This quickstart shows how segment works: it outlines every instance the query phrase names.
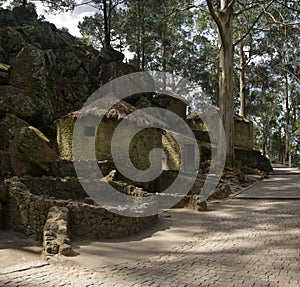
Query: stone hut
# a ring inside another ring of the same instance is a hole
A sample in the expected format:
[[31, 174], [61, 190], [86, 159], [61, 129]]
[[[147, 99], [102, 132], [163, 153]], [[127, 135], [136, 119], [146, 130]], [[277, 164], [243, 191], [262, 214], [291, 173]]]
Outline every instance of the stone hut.
[[[107, 110], [99, 105], [97, 101], [78, 111], [72, 112], [56, 121], [57, 129], [57, 141], [59, 150], [59, 154], [62, 159], [73, 160], [72, 147], [73, 132], [76, 120], [80, 117], [84, 117], [84, 124], [80, 125], [82, 137], [82, 145], [95, 144], [96, 159], [99, 161], [113, 161], [111, 150], [111, 141], [116, 128], [124, 119], [126, 127], [124, 132], [128, 133], [138, 127], [142, 124], [151, 127], [152, 123], [155, 119], [145, 113], [140, 117], [126, 117], [137, 110], [135, 107], [123, 101], [119, 101]], [[162, 130], [155, 128], [146, 128], [137, 133], [130, 142], [129, 151], [130, 158], [135, 167], [139, 169], [148, 169], [150, 165], [149, 154], [152, 149], [162, 147]], [[87, 160], [95, 160], [95, 155], [87, 151], [85, 155]], [[103, 117], [99, 126], [98, 125], [100, 117]]]
[[253, 123], [251, 120], [247, 119], [246, 118], [236, 114], [234, 116], [234, 144], [236, 148], [248, 150], [253, 150]]
[[[162, 138], [162, 142], [163, 150], [166, 156], [163, 160], [163, 171], [179, 171], [182, 164], [180, 152], [180, 148], [175, 139], [172, 135], [172, 133], [168, 131], [163, 134]], [[168, 95], [160, 94], [154, 97], [152, 101], [154, 105], [158, 107], [172, 112], [182, 119], [185, 120], [187, 108], [187, 104], [186, 100], [178, 96], [174, 97]], [[188, 154], [194, 154], [193, 152], [183, 151]]]
[[[239, 115], [234, 114], [234, 144], [235, 148], [240, 149], [249, 150], [253, 150], [253, 122]], [[187, 116], [187, 121], [194, 133], [196, 138], [202, 146], [210, 142], [209, 135], [207, 129], [205, 125], [201, 119], [201, 113], [195, 112]], [[216, 108], [218, 112], [220, 108]]]

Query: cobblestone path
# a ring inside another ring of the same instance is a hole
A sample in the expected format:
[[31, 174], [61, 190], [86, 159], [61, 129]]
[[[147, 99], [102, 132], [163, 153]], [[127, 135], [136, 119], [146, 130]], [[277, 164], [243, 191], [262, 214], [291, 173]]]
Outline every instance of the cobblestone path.
[[[34, 265], [16, 266], [0, 271], [0, 286], [12, 287], [39, 286], [135, 286], [234, 286], [283, 286], [300, 287], [300, 200], [290, 200], [290, 196], [296, 197], [300, 192], [300, 174], [291, 176], [288, 173], [280, 176], [285, 180], [277, 180], [279, 175], [274, 175], [266, 184], [260, 183], [245, 191], [242, 198], [237, 198], [211, 206], [211, 211], [192, 216], [185, 228], [190, 230], [194, 228], [195, 232], [184, 241], [166, 252], [158, 252], [135, 261], [126, 261], [99, 268], [86, 268], [70, 260], [48, 264], [36, 261]], [[276, 199], [248, 200], [244, 199], [246, 195], [250, 198], [266, 192], [270, 195], [269, 184], [273, 185], [276, 180], [278, 182], [277, 189], [272, 189]], [[178, 218], [187, 211], [181, 210], [172, 210], [169, 215]], [[286, 199], [282, 195], [288, 189], [289, 195]], [[163, 235], [160, 240], [169, 240]], [[284, 181], [284, 186], [279, 183]], [[185, 232], [183, 227], [181, 232]]]

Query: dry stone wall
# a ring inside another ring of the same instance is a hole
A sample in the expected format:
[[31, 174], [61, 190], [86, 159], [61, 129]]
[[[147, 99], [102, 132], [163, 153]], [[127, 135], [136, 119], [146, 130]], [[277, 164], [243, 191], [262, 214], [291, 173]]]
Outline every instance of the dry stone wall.
[[153, 225], [157, 222], [158, 216], [134, 218], [122, 216], [111, 212], [99, 206], [84, 203], [84, 201], [65, 200], [33, 194], [30, 189], [19, 178], [12, 178], [5, 181], [8, 191], [8, 197], [5, 206], [5, 219], [6, 227], [23, 233], [37, 240], [42, 241], [44, 228], [49, 211], [53, 206], [64, 207], [68, 208], [69, 212], [68, 223], [71, 236], [78, 236], [84, 238], [106, 239], [111, 238], [118, 238], [144, 230]]
[[46, 259], [52, 256], [57, 255], [71, 255], [72, 253], [71, 242], [69, 237], [68, 226], [68, 208], [54, 206], [50, 208], [45, 226], [44, 225], [43, 240], [43, 257]]

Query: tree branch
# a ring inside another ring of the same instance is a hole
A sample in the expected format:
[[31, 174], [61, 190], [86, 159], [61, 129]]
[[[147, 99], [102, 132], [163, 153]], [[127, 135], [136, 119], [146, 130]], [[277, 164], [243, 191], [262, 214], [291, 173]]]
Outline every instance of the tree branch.
[[211, 0], [206, 0], [206, 2], [208, 6], [210, 14], [217, 25], [219, 30], [219, 35], [220, 33], [221, 40], [223, 44], [227, 42], [226, 41], [224, 37], [224, 32], [223, 27], [218, 15], [216, 13], [213, 7], [212, 2]]
[[289, 6], [282, 1], [280, 1], [276, 0], [276, 2], [286, 8], [295, 12], [296, 12], [300, 13], [300, 9], [299, 9]]
[[272, 0], [267, 6], [267, 7], [262, 10], [262, 11], [258, 16], [254, 22], [248, 30], [243, 36], [243, 37], [239, 39], [235, 44], [234, 42], [234, 48], [237, 45], [247, 37], [251, 32], [254, 28], [257, 23], [260, 19], [265, 13], [266, 9], [267, 9], [272, 5], [275, 0]]

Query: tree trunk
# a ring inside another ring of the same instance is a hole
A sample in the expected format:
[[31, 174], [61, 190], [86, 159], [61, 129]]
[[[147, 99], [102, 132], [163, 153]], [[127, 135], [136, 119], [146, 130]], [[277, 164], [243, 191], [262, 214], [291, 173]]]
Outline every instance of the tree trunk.
[[284, 162], [286, 165], [289, 161], [290, 143], [290, 133], [289, 129], [290, 125], [290, 116], [289, 97], [289, 86], [288, 77], [286, 74], [285, 79], [285, 119], [286, 123], [285, 134], [285, 153]]
[[105, 32], [104, 39], [105, 37], [104, 42], [106, 48], [110, 47], [110, 32], [109, 21], [109, 17], [107, 9], [107, 2], [106, 0], [102, 0], [103, 8], [104, 26], [104, 34]]
[[232, 28], [232, 8], [226, 8], [220, 11], [220, 21], [223, 29], [220, 31], [222, 42], [220, 50], [219, 77], [219, 94], [220, 112], [223, 125], [225, 132], [227, 144], [226, 156], [227, 154], [226, 162], [226, 166], [231, 167], [234, 165], [234, 159], [235, 161], [234, 152], [234, 120], [233, 113], [234, 115], [233, 98], [233, 51]]
[[279, 149], [278, 158], [278, 162], [283, 163], [282, 150], [282, 138], [281, 127], [279, 127]]
[[244, 117], [246, 116], [245, 111], [245, 57], [243, 47], [244, 49], [243, 42], [241, 42], [239, 47], [240, 61], [240, 66], [239, 68], [240, 72], [239, 76], [240, 86], [240, 115]]
[[262, 141], [262, 155], [265, 156], [266, 156], [266, 140], [267, 142], [265, 128], [263, 128]]
[[211, 15], [218, 27], [218, 30], [221, 42], [219, 66], [219, 99], [220, 113], [227, 141], [226, 156], [226, 167], [233, 167], [235, 159], [234, 152], [234, 117], [233, 82], [233, 33], [232, 29], [233, 13], [233, 6], [236, 0], [220, 0], [220, 11], [217, 13], [212, 0], [206, 0]]

